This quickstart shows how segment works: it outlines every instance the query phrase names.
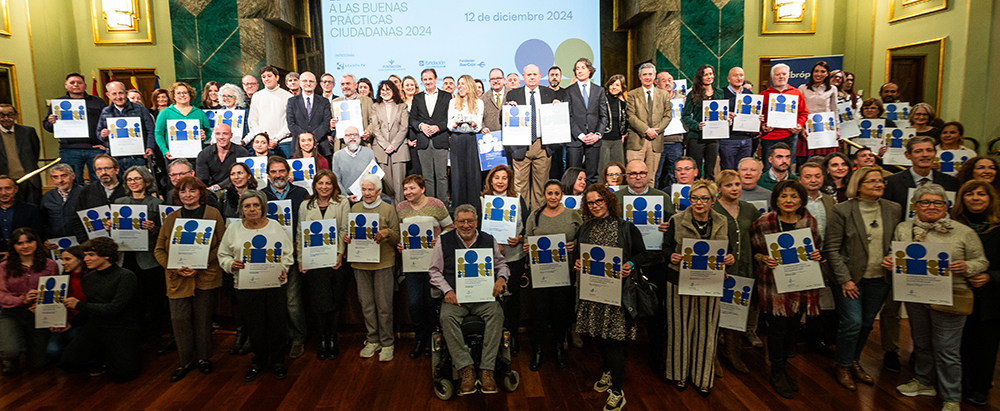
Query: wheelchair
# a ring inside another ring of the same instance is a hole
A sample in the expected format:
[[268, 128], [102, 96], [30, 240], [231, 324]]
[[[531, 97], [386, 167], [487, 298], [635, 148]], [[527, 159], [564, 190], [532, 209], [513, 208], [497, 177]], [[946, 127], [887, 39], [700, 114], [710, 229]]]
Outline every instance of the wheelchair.
[[[436, 396], [441, 400], [446, 401], [452, 398], [456, 391], [457, 382], [460, 378], [459, 370], [455, 368], [444, 337], [439, 320], [431, 339], [433, 389]], [[509, 331], [504, 328], [494, 369], [494, 378], [508, 393], [516, 390], [519, 384], [519, 373], [511, 368], [510, 342], [511, 338]], [[463, 318], [461, 326], [462, 335], [473, 359], [473, 365], [478, 376], [484, 342], [485, 322], [480, 316], [470, 314]], [[436, 318], [440, 319], [440, 308], [443, 303], [443, 295], [439, 289], [432, 287], [431, 294], [436, 302]], [[500, 297], [501, 308], [508, 291], [504, 290]], [[477, 390], [481, 389], [481, 383], [477, 380]]]

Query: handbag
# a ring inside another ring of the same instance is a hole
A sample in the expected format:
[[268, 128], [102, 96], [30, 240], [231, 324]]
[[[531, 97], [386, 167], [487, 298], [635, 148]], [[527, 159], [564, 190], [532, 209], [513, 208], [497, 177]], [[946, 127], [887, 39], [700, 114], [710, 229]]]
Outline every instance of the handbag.
[[933, 304], [929, 304], [930, 308], [936, 311], [958, 315], [969, 315], [973, 312], [974, 304], [974, 294], [972, 290], [967, 288], [960, 288], [958, 289], [953, 289], [953, 304], [950, 306]]
[[657, 287], [638, 272], [625, 278], [623, 297], [623, 305], [626, 309], [633, 319], [651, 317], [656, 313], [659, 303], [656, 293]]

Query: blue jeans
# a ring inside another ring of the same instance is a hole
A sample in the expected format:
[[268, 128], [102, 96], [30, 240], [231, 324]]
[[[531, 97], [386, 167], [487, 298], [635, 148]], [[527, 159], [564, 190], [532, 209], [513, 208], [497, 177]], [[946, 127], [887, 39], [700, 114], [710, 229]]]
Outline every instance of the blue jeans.
[[858, 298], [845, 297], [840, 284], [830, 284], [834, 297], [838, 299], [839, 321], [835, 359], [837, 365], [843, 367], [851, 366], [854, 361], [859, 361], [873, 327], [873, 323], [889, 293], [890, 286], [883, 277], [872, 279], [862, 279], [856, 284], [859, 294]]
[[93, 169], [93, 160], [96, 155], [104, 153], [104, 151], [99, 149], [60, 149], [59, 154], [62, 159], [61, 161], [71, 166], [75, 174], [75, 183], [82, 186], [85, 185], [83, 172], [85, 165], [89, 172], [89, 177], [90, 181], [97, 181], [96, 172]]
[[406, 284], [408, 305], [411, 321], [413, 325], [415, 334], [415, 340], [418, 342], [429, 343], [435, 324], [435, 315], [434, 304], [430, 294], [429, 273], [421, 273], [411, 272], [406, 274]]
[[792, 135], [785, 138], [774, 140], [769, 140], [761, 139], [762, 151], [761, 155], [764, 166], [762, 170], [767, 171], [770, 167], [769, 159], [771, 147], [779, 142], [783, 142], [788, 145], [791, 151], [791, 157], [790, 170], [795, 170], [794, 167], [796, 162], [795, 159], [796, 146], [798, 135]]
[[962, 398], [962, 367], [960, 351], [964, 326], [967, 316], [947, 313], [934, 310], [925, 304], [907, 302], [905, 305], [909, 320], [915, 355], [914, 371], [919, 382], [924, 385], [934, 386], [937, 381], [937, 388], [945, 402], [959, 402]]
[[736, 170], [741, 159], [752, 156], [752, 139], [747, 138], [743, 139], [727, 139], [719, 140], [719, 144], [720, 170]]
[[656, 172], [656, 179], [659, 189], [668, 191], [671, 186], [676, 180], [674, 172], [674, 167], [678, 159], [683, 156], [684, 148], [683, 142], [677, 142], [675, 143], [664, 143], [664, 145]]
[[64, 332], [55, 332], [51, 333], [48, 342], [46, 352], [46, 357], [51, 360], [59, 358], [66, 346], [70, 343], [80, 330], [80, 327], [74, 327]]
[[292, 158], [293, 154], [292, 144], [292, 140], [290, 138], [284, 142], [278, 143], [275, 150], [275, 154], [283, 157], [287, 159]]
[[286, 305], [288, 313], [288, 335], [293, 345], [300, 345], [304, 344], [306, 336], [306, 319], [301, 294], [301, 289], [304, 280], [300, 277], [306, 275], [299, 272], [295, 264], [288, 272], [286, 285], [287, 299]]

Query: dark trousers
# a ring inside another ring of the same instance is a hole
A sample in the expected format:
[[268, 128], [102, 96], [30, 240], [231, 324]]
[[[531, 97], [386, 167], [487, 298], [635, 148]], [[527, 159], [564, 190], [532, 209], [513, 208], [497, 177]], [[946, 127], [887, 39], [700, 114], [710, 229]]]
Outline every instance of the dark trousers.
[[479, 209], [480, 201], [480, 193], [483, 188], [476, 136], [470, 133], [453, 133], [450, 141], [451, 177], [451, 184], [452, 188], [451, 199], [453, 206], [469, 204]]
[[656, 286], [656, 293], [658, 301], [656, 314], [647, 320], [650, 352], [655, 354], [657, 359], [662, 358], [664, 351], [666, 337], [667, 317], [666, 307], [667, 301], [667, 283], [666, 274], [668, 267], [667, 265], [650, 267], [653, 269], [643, 269], [642, 274], [646, 276], [650, 282]]
[[66, 348], [63, 353], [60, 368], [69, 373], [76, 373], [85, 371], [106, 364], [107, 372], [111, 379], [117, 382], [124, 382], [133, 380], [139, 376], [142, 362], [141, 341], [141, 332], [137, 329], [123, 329], [103, 326], [98, 324], [89, 324], [80, 328], [79, 332]]
[[136, 260], [135, 252], [126, 252], [121, 266], [136, 274], [141, 303], [137, 306], [142, 310], [140, 317], [144, 337], [160, 337], [164, 324], [169, 319], [169, 308], [166, 296], [165, 279], [163, 268], [159, 266], [146, 270], [139, 267]]
[[626, 355], [627, 355], [627, 341], [622, 341], [611, 339], [600, 339], [600, 350], [604, 366], [606, 372], [610, 372], [612, 381], [611, 389], [618, 391], [622, 389], [624, 376]]
[[779, 370], [785, 369], [788, 355], [791, 353], [795, 346], [795, 330], [800, 322], [801, 314], [796, 314], [789, 317], [777, 316], [770, 314], [765, 314], [768, 327], [767, 334], [767, 347], [772, 369]]
[[588, 185], [598, 183], [600, 160], [600, 148], [593, 145], [583, 145], [579, 147], [566, 146], [567, 158], [566, 164], [567, 168], [572, 167], [579, 167], [584, 169], [586, 173]]
[[239, 305], [240, 314], [244, 319], [249, 335], [254, 356], [252, 363], [264, 368], [269, 362], [278, 363], [283, 363], [287, 344], [289, 339], [288, 332], [287, 295], [284, 287], [266, 289], [244, 290], [237, 290], [238, 299], [246, 303]]
[[170, 308], [172, 325], [178, 353], [178, 366], [185, 366], [197, 360], [202, 361], [210, 360], [212, 352], [211, 336], [212, 330], [212, 317], [215, 307], [216, 296], [218, 289], [207, 290], [195, 289], [194, 296], [190, 297], [170, 300]]
[[44, 366], [46, 359], [46, 350], [49, 334], [48, 329], [35, 329], [35, 315], [26, 307], [16, 307], [0, 309], [0, 355], [5, 360], [17, 362], [21, 353], [25, 353], [28, 366], [34, 368]]
[[736, 170], [738, 167], [738, 163], [741, 159], [753, 156], [751, 149], [752, 143], [750, 138], [732, 138], [719, 140], [719, 144], [720, 170]]
[[961, 351], [963, 376], [968, 388], [974, 391], [986, 393], [992, 385], [994, 370], [1000, 342], [1000, 318], [995, 318], [988, 320], [980, 320], [975, 312], [967, 318], [963, 332]]
[[697, 169], [702, 170], [702, 166], [704, 165], [703, 171], [698, 174], [709, 180], [714, 180], [714, 172], [716, 164], [716, 160], [719, 154], [719, 140], [713, 140], [693, 139], [688, 141], [688, 153], [695, 161]]
[[546, 328], [551, 325], [556, 344], [561, 344], [565, 337], [573, 318], [574, 312], [575, 287], [571, 286], [562, 286], [564, 287], [532, 288], [532, 341], [535, 347], [541, 347], [545, 342]]
[[504, 305], [504, 326], [511, 333], [512, 339], [517, 337], [520, 324], [521, 302], [521, 291], [522, 277], [526, 270], [525, 266], [526, 258], [521, 259], [507, 263], [510, 274], [507, 284], [507, 289], [511, 294], [506, 301]]
[[430, 294], [430, 290], [429, 273], [424, 273], [411, 272], [405, 274], [408, 305], [410, 317], [415, 333], [415, 341], [420, 342], [429, 343], [431, 335], [434, 329], [436, 314], [434, 308], [434, 304]]
[[562, 176], [566, 167], [572, 167], [568, 164], [569, 160], [564, 161], [564, 158], [568, 152], [563, 144], [557, 144], [552, 146], [553, 148], [553, 152], [551, 156], [551, 163], [549, 173], [549, 179], [561, 179]]
[[304, 278], [308, 293], [309, 306], [317, 316], [318, 331], [320, 335], [337, 335], [340, 317], [344, 303], [346, 282], [349, 269], [343, 266], [339, 269], [335, 270], [331, 268], [314, 269], [298, 274]]

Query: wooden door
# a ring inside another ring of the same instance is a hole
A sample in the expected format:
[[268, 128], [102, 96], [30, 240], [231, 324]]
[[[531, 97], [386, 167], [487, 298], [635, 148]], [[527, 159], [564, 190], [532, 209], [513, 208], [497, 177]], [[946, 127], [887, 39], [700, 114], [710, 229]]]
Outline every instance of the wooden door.
[[913, 56], [905, 55], [903, 56], [892, 56], [890, 71], [890, 81], [899, 86], [899, 101], [904, 102], [908, 102], [912, 105], [920, 102], [924, 102], [924, 86], [926, 55], [917, 55]]

